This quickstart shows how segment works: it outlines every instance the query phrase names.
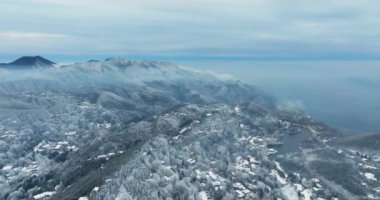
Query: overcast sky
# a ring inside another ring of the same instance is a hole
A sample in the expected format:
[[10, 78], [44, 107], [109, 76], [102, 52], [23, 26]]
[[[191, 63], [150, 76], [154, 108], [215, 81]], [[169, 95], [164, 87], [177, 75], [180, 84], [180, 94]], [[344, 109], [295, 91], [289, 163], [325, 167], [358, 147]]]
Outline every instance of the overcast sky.
[[91, 55], [128, 56], [126, 55], [203, 58], [288, 59], [359, 59], [380, 59], [380, 0], [320, 0], [316, 1], [300, 0], [207, 0], [200, 1], [180, 0], [20, 0], [0, 0], [0, 54], [5, 55]]

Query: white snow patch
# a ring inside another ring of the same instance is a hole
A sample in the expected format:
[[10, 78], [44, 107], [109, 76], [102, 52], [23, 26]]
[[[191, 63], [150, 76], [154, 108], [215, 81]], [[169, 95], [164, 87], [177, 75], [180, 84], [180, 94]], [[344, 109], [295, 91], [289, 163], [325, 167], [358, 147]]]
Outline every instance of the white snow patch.
[[306, 189], [302, 191], [301, 194], [303, 195], [304, 199], [305, 200], [311, 200], [312, 192], [310, 189]]
[[271, 175], [275, 177], [278, 182], [283, 185], [287, 184], [287, 183], [286, 179], [282, 178], [278, 173], [277, 171], [272, 169], [271, 174]]
[[98, 192], [100, 188], [98, 187], [94, 187], [92, 191], [94, 192]]
[[369, 194], [366, 196], [370, 199], [376, 199], [374, 195], [373, 194]]
[[105, 155], [101, 155], [97, 156], [97, 159], [107, 158], [107, 156]]
[[277, 169], [282, 172], [284, 173], [284, 171], [280, 165], [279, 162], [276, 161], [275, 164]]
[[244, 193], [243, 192], [239, 190], [235, 190], [237, 194], [238, 197], [240, 198], [244, 197]]
[[200, 191], [202, 192], [199, 192], [198, 196], [200, 200], [208, 200], [207, 193], [204, 191]]
[[213, 171], [209, 171], [208, 173], [210, 177], [214, 180], [218, 179], [217, 178], [217, 176]]
[[2, 169], [2, 170], [7, 171], [12, 169], [14, 167], [11, 165], [5, 165]]
[[267, 153], [268, 157], [270, 155], [276, 154], [277, 152], [275, 149], [271, 148], [267, 149], [266, 155]]
[[115, 153], [111, 152], [112, 153], [108, 153], [107, 156], [113, 157], [111, 156], [117, 155]]
[[238, 105], [234, 107], [234, 111], [238, 113], [239, 111], [240, 113], [240, 106]]
[[58, 144], [61, 145], [68, 145], [70, 143], [67, 141], [59, 141]]
[[317, 178], [313, 178], [312, 181], [316, 183], [319, 183], [321, 181]]
[[292, 187], [288, 185], [287, 185], [283, 187], [282, 186], [281, 191], [286, 200], [299, 200], [298, 194], [293, 187]]
[[370, 180], [377, 181], [377, 179], [374, 174], [367, 172], [364, 174], [367, 179]]
[[367, 165], [362, 166], [366, 169], [378, 169], [376, 167], [368, 165]]
[[303, 186], [300, 184], [294, 184], [295, 187], [297, 191], [302, 191], [303, 190]]
[[36, 199], [37, 200], [37, 199], [41, 199], [47, 197], [49, 197], [55, 194], [57, 192], [51, 191], [47, 191], [49, 192], [44, 192], [33, 196], [35, 200]]
[[256, 157], [249, 156], [249, 162], [253, 164], [257, 164], [257, 165], [261, 163], [254, 158]]
[[79, 148], [74, 145], [73, 145], [66, 147], [70, 150], [77, 151]]
[[105, 129], [106, 127], [107, 129], [111, 127], [111, 123], [106, 123], [105, 125]]
[[64, 133], [64, 135], [68, 136], [72, 136], [77, 134], [77, 132], [75, 131], [71, 131]]
[[233, 184], [233, 186], [239, 198], [241, 198], [245, 196], [245, 194], [249, 194], [251, 191], [247, 189], [244, 185], [239, 182], [237, 182]]
[[188, 159], [187, 162], [191, 163], [189, 164], [194, 164], [196, 161], [193, 159]]
[[181, 129], [179, 133], [180, 134], [184, 133], [187, 129], [188, 131], [188, 127], [184, 127], [186, 128]]

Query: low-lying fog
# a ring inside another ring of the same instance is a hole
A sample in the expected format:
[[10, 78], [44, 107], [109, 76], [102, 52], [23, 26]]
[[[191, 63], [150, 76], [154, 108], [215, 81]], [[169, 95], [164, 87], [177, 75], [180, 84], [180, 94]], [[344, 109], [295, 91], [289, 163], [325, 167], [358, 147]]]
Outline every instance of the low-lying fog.
[[344, 129], [352, 133], [380, 133], [380, 61], [270, 61], [265, 61], [261, 62], [253, 61], [189, 61], [177, 60], [173, 62], [195, 69], [210, 70], [219, 73], [223, 73], [230, 74], [236, 78], [250, 84], [255, 85], [270, 93], [288, 104], [302, 108], [312, 116], [329, 124], [335, 127]]

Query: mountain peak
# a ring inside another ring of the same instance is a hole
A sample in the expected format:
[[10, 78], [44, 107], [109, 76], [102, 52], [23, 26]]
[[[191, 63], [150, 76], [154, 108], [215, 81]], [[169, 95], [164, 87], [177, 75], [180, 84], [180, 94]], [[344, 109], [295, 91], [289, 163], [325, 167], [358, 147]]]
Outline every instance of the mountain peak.
[[16, 69], [31, 68], [37, 68], [41, 67], [44, 68], [49, 67], [53, 67], [56, 63], [53, 62], [40, 56], [23, 56], [10, 63], [6, 63], [0, 64], [0, 67], [12, 68]]
[[104, 63], [113, 65], [119, 67], [123, 68], [128, 67], [134, 65], [134, 66], [138, 66], [144, 68], [155, 68], [159, 66], [160, 64], [159, 62], [146, 60], [141, 61], [137, 61], [127, 60], [123, 58], [117, 57], [111, 57], [106, 59], [105, 59]]
[[8, 64], [11, 64], [9, 65], [22, 66], [50, 66], [55, 64], [55, 63], [40, 56], [23, 56], [14, 61]]
[[107, 58], [103, 61], [108, 62], [126, 62], [126, 60], [120, 57], [110, 57], [108, 58]]
[[114, 65], [120, 67], [125, 67], [130, 66], [133, 62], [129, 60], [126, 60], [122, 58], [118, 57], [111, 57], [106, 59], [105, 58], [104, 63]]

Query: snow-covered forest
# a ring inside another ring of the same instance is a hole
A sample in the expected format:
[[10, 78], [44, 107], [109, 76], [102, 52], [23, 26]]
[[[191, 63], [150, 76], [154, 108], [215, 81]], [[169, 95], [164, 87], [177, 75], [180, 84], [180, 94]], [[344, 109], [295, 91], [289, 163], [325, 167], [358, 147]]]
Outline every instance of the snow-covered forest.
[[149, 61], [129, 61], [117, 58], [111, 58], [104, 61], [92, 61], [57, 67], [25, 69], [19, 70], [0, 69], [0, 199], [116, 199], [120, 200], [185, 199], [203, 200], [210, 199], [306, 199], [330, 200], [343, 199], [375, 199], [379, 197], [380, 160], [379, 153], [361, 147], [362, 138], [347, 138], [340, 132], [312, 119], [305, 113], [282, 106], [273, 98], [257, 88], [235, 80], [225, 80], [209, 73], [193, 71], [168, 63]]

